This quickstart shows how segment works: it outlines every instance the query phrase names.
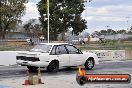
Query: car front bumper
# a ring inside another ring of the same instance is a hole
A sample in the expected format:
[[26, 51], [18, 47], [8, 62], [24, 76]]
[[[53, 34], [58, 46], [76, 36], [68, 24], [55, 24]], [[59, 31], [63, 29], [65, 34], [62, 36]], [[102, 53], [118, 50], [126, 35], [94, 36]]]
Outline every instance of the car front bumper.
[[29, 61], [17, 60], [16, 63], [20, 65], [26, 66], [30, 66], [41, 67], [47, 67], [49, 64], [49, 62], [43, 62], [37, 61], [35, 62]]

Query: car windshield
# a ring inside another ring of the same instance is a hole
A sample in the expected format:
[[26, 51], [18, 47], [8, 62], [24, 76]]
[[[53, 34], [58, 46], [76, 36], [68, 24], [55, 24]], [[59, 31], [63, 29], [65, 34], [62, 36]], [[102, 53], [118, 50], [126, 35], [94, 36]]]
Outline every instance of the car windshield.
[[29, 50], [33, 52], [38, 52], [49, 53], [51, 46], [51, 45], [40, 44], [38, 45], [36, 45], [33, 49]]

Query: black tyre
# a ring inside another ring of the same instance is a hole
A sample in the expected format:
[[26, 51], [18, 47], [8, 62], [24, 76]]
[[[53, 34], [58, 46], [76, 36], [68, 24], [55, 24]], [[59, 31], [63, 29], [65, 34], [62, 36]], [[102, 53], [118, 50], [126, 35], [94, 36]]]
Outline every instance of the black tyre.
[[51, 61], [47, 68], [48, 71], [53, 72], [57, 72], [59, 69], [59, 62], [55, 60], [56, 61]]
[[76, 79], [77, 83], [82, 86], [83, 85], [85, 84], [87, 80], [86, 79], [84, 76], [79, 76], [77, 72]]
[[86, 60], [85, 65], [84, 65], [87, 70], [91, 70], [94, 66], [95, 63], [93, 58], [90, 58]]
[[37, 72], [38, 68], [38, 67], [31, 66], [27, 66], [27, 68], [28, 68], [30, 72]]

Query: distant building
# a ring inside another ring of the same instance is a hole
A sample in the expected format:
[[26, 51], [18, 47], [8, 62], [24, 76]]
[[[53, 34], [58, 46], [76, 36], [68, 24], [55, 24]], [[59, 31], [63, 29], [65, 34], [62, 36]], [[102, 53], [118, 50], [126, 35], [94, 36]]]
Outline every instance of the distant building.
[[17, 25], [15, 30], [11, 30], [10, 32], [6, 32], [5, 38], [8, 39], [25, 39], [29, 37], [39, 37], [37, 36], [32, 32], [28, 33], [27, 33], [23, 27], [22, 25]]
[[102, 35], [98, 37], [101, 38], [108, 39], [111, 40], [116, 40], [123, 39], [132, 38], [132, 35], [126, 34], [116, 34], [114, 35]]
[[7, 32], [5, 38], [8, 39], [25, 39], [29, 37], [36, 37], [33, 33], [29, 33], [19, 32]]

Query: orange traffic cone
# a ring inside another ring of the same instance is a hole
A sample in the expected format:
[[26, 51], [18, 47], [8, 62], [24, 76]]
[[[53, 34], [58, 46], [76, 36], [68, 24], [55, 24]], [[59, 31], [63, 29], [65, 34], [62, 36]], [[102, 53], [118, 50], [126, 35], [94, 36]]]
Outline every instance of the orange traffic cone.
[[39, 66], [38, 71], [38, 72], [39, 84], [44, 84], [41, 79], [41, 71]]
[[26, 72], [26, 77], [25, 81], [23, 85], [30, 85], [29, 78], [29, 69], [27, 69]]

